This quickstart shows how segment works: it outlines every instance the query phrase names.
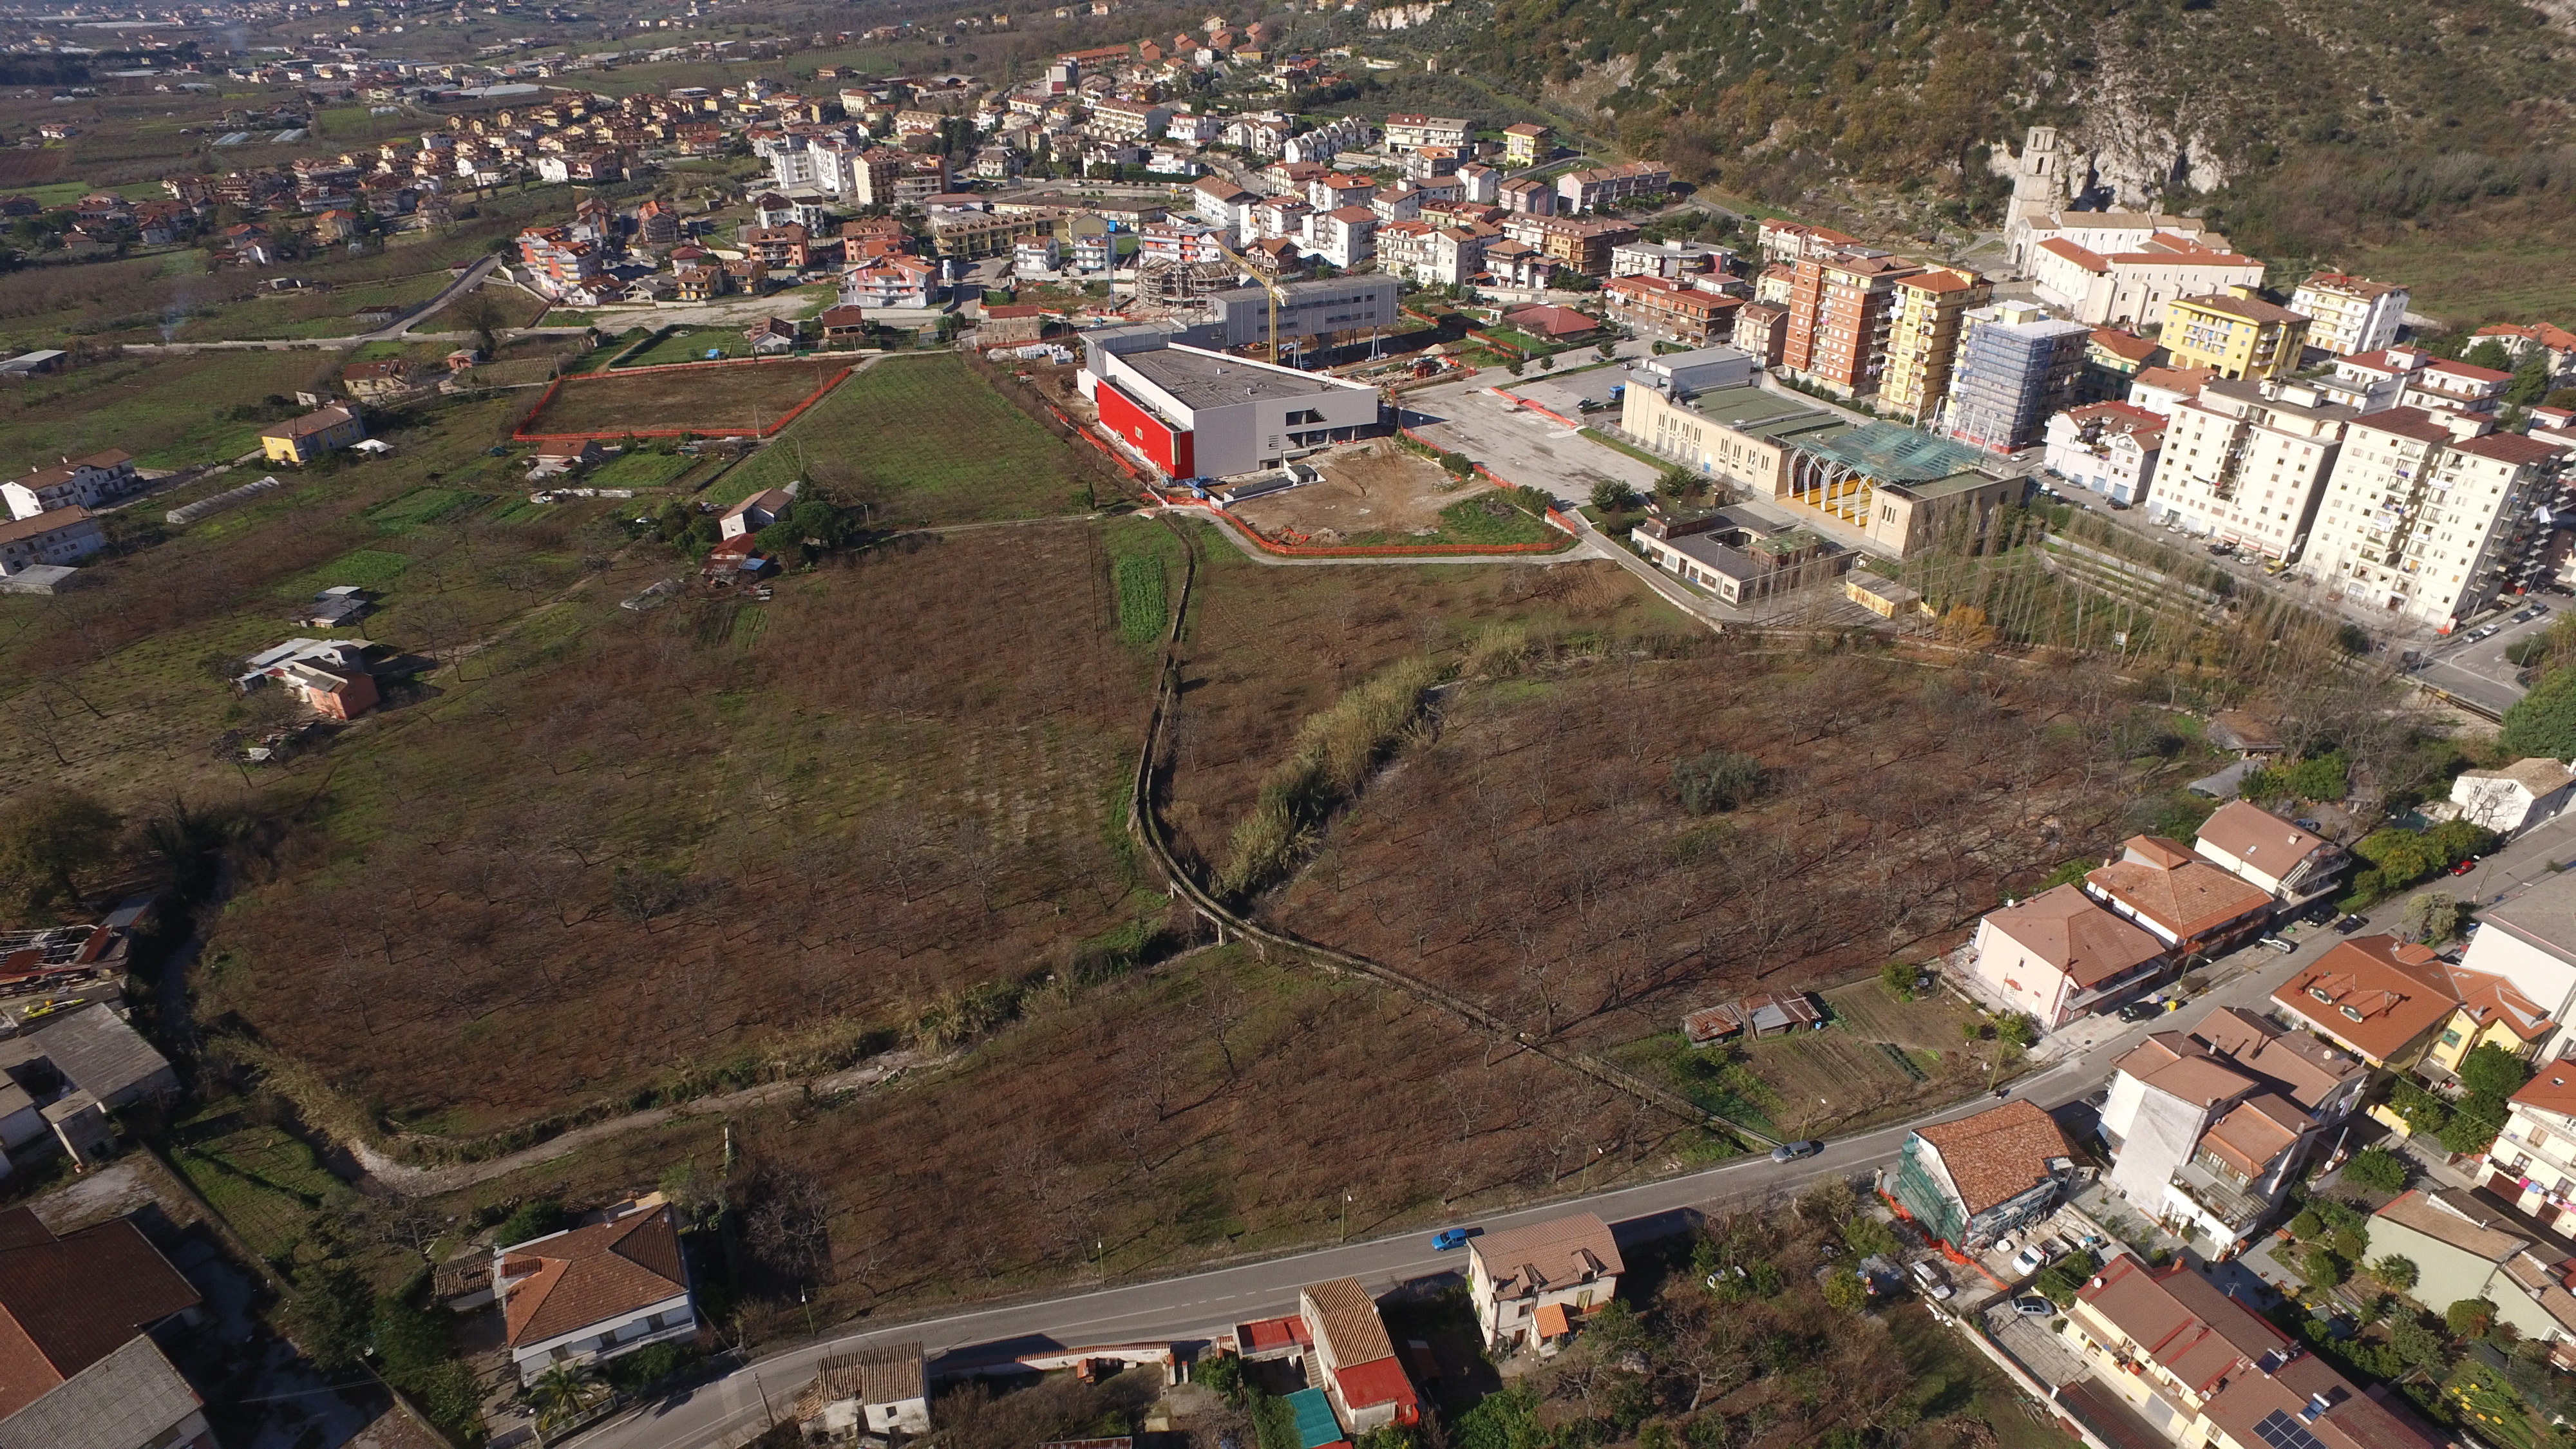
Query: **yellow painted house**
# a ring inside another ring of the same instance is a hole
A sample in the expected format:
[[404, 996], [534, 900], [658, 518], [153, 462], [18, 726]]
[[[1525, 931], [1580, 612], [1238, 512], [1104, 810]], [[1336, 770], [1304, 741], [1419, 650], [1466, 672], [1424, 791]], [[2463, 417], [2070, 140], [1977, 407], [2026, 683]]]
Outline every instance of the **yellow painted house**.
[[2311, 319], [2264, 300], [2247, 287], [2236, 286], [2229, 293], [2175, 300], [2169, 303], [2160, 339], [2171, 355], [2171, 367], [2206, 367], [2226, 379], [2266, 379], [2290, 375], [2299, 368]]
[[366, 435], [363, 421], [354, 409], [334, 405], [264, 430], [260, 438], [268, 462], [302, 464], [362, 440]]
[[2461, 1002], [2426, 1053], [2426, 1062], [2455, 1074], [2461, 1060], [2480, 1046], [2491, 1044], [2517, 1057], [2529, 1060], [2555, 1025], [2546, 1012], [2503, 978], [2454, 967], [2450, 973], [2461, 994]]

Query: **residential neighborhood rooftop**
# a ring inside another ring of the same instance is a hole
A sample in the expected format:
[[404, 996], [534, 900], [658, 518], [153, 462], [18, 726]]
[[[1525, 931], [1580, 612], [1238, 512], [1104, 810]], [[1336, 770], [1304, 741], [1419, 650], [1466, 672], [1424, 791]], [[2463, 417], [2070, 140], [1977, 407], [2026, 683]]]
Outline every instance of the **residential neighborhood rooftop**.
[[1921, 1127], [1916, 1134], [1937, 1149], [1966, 1210], [1973, 1216], [2028, 1190], [2038, 1181], [2051, 1175], [2071, 1154], [2063, 1134], [2048, 1113], [2028, 1100], [2015, 1100], [1967, 1117]]
[[1614, 1235], [1599, 1215], [1585, 1212], [1472, 1238], [1470, 1248], [1483, 1263], [1498, 1292], [1510, 1297], [1538, 1292], [1559, 1284], [1624, 1273], [1625, 1269]]

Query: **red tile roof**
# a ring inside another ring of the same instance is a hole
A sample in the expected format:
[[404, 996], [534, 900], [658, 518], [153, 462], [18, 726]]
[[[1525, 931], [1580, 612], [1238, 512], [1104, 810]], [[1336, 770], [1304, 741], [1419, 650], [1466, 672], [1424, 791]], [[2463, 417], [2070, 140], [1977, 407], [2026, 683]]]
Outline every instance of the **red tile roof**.
[[[2085, 881], [2096, 893], [2125, 905], [2138, 916], [2187, 942], [2269, 907], [2271, 894], [2196, 858], [2169, 867], [2145, 861], [2121, 861], [2089, 873]], [[2141, 837], [2129, 843], [2137, 851]], [[2172, 842], [2153, 842], [2168, 848]]]
[[668, 1207], [657, 1207], [506, 1250], [503, 1275], [515, 1277], [521, 1267], [533, 1267], [533, 1275], [509, 1287], [505, 1308], [508, 1342], [514, 1347], [542, 1342], [688, 1293], [676, 1228]]
[[1391, 1356], [1336, 1369], [1335, 1378], [1345, 1405], [1354, 1411], [1374, 1406], [1392, 1403], [1398, 1406], [1398, 1418], [1404, 1418], [1404, 1409], [1419, 1407], [1416, 1394], [1398, 1359]]
[[2296, 865], [2319, 851], [2332, 849], [2324, 839], [2241, 799], [2225, 803], [2204, 822], [2195, 839], [2197, 844], [2221, 851], [2275, 878], [2285, 878]]
[[1971, 1217], [2026, 1191], [2051, 1174], [2050, 1160], [2072, 1156], [2055, 1120], [2032, 1102], [2017, 1100], [1970, 1116], [1917, 1129], [1917, 1135], [1937, 1150]]
[[2568, 451], [2560, 445], [2513, 433], [2490, 433], [2462, 440], [2453, 445], [2456, 451], [2488, 458], [2514, 466], [2543, 461]]
[[57, 1238], [25, 1207], [0, 1212], [0, 1419], [14, 1413], [60, 1383], [114, 1352], [151, 1326], [199, 1304], [201, 1296], [143, 1236], [131, 1220], [119, 1218]]
[[2052, 237], [2039, 243], [2040, 248], [2094, 272], [2105, 272], [2109, 270], [2109, 262], [2100, 255], [2065, 239]]
[[2576, 1065], [2562, 1060], [2550, 1063], [2511, 1097], [2513, 1103], [2576, 1119]]
[[2387, 1062], [2448, 1017], [2459, 1003], [2450, 979], [2431, 950], [2384, 934], [2353, 939], [2339, 944], [2275, 992], [2271, 1000], [2324, 1034], [2347, 1043], [2371, 1057]]
[[2125, 359], [2142, 363], [2161, 349], [2162, 344], [2154, 339], [2140, 337], [2120, 329], [2106, 328], [2095, 328], [2091, 335], [2091, 343]]
[[2165, 947], [2146, 932], [2103, 909], [2077, 887], [2066, 883], [2022, 902], [1990, 912], [1985, 919], [1993, 928], [2086, 988], [2163, 955]]
[[2459, 361], [2435, 360], [2426, 367], [2427, 373], [2442, 373], [2470, 380], [2491, 383], [2510, 382], [2510, 373], [2482, 367]]

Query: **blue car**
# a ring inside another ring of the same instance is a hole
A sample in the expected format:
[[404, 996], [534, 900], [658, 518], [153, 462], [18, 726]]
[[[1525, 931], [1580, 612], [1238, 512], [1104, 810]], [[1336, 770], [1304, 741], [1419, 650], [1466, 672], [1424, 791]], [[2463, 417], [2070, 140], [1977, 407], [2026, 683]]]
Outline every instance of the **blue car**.
[[1470, 1237], [1469, 1229], [1461, 1228], [1453, 1228], [1440, 1231], [1432, 1240], [1432, 1244], [1436, 1251], [1446, 1251], [1456, 1249], [1466, 1245]]

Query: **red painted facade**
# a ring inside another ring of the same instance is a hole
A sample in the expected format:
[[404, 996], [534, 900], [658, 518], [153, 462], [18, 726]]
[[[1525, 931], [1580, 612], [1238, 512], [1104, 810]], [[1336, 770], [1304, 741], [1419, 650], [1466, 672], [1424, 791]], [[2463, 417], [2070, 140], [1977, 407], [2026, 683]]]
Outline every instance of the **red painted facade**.
[[1173, 428], [1104, 378], [1097, 385], [1096, 398], [1102, 423], [1144, 452], [1149, 458], [1178, 478], [1195, 476], [1192, 432]]

